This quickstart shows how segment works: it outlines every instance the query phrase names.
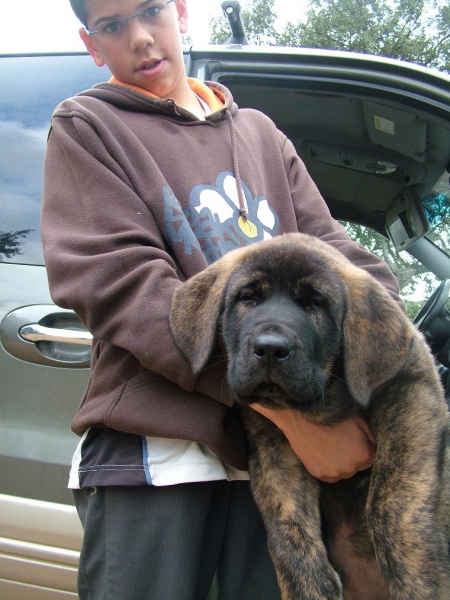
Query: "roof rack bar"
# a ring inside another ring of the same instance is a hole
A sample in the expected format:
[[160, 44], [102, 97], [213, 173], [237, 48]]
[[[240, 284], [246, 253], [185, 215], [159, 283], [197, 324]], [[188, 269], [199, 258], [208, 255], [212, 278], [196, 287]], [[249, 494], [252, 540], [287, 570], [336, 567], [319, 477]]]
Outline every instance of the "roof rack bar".
[[222, 8], [228, 20], [232, 34], [226, 43], [231, 44], [248, 45], [244, 24], [242, 20], [240, 2], [233, 0], [225, 0], [222, 4]]

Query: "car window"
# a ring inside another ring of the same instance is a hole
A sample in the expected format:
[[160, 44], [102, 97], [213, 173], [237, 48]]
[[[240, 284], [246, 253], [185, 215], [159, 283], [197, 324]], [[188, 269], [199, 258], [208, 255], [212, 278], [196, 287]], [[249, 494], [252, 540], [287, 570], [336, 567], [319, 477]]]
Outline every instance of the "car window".
[[341, 221], [352, 239], [362, 244], [365, 248], [385, 261], [397, 279], [400, 289], [400, 295], [405, 304], [408, 316], [412, 321], [425, 302], [440, 283], [438, 279], [426, 267], [405, 251], [397, 252], [392, 243], [388, 238], [369, 228], [354, 223]]
[[423, 199], [422, 204], [428, 221], [430, 225], [430, 230], [427, 237], [442, 250], [450, 255], [450, 173], [447, 167], [439, 179], [435, 184], [429, 194]]
[[39, 226], [43, 179], [43, 162], [51, 115], [57, 104], [65, 98], [109, 77], [109, 71], [100, 71], [93, 63], [89, 56], [76, 55], [62, 57], [48, 56], [20, 57], [2, 57], [0, 64], [0, 166], [0, 262], [43, 265], [43, 257]]

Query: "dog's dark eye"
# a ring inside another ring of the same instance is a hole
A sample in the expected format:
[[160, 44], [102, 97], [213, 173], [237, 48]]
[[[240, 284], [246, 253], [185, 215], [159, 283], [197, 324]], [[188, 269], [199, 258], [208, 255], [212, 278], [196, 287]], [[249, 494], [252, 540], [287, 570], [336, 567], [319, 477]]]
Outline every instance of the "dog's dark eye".
[[321, 294], [317, 293], [312, 296], [311, 300], [311, 304], [313, 307], [320, 308], [325, 308], [328, 304], [328, 302], [326, 298]]
[[306, 294], [302, 296], [297, 299], [298, 304], [306, 311], [313, 311], [316, 309], [322, 309], [328, 307], [328, 302], [326, 298], [321, 293], [316, 290], [312, 291], [311, 289], [310, 293]]
[[257, 305], [260, 300], [260, 295], [258, 291], [252, 288], [245, 288], [239, 291], [237, 298], [238, 302], [250, 305]]

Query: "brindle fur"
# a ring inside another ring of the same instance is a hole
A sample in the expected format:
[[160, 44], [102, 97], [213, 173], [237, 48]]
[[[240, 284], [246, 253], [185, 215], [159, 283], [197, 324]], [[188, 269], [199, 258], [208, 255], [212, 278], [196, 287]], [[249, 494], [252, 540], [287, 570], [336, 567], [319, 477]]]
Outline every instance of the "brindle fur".
[[[289, 234], [229, 253], [176, 291], [171, 314], [171, 327], [175, 340], [197, 373], [204, 369], [219, 335], [229, 358], [228, 378], [231, 391], [242, 408], [250, 449], [249, 469], [253, 492], [267, 529], [269, 548], [275, 565], [283, 600], [450, 600], [449, 537], [449, 461], [447, 447], [449, 420], [445, 401], [433, 359], [424, 340], [380, 284], [329, 246], [304, 234]], [[272, 423], [245, 405], [255, 401], [271, 408], [293, 407], [314, 423], [333, 425], [352, 415], [364, 414], [377, 442], [376, 457], [372, 469], [336, 484], [324, 484], [310, 476], [291, 449], [283, 434]], [[273, 340], [288, 340], [288, 349], [277, 355], [273, 348]]]

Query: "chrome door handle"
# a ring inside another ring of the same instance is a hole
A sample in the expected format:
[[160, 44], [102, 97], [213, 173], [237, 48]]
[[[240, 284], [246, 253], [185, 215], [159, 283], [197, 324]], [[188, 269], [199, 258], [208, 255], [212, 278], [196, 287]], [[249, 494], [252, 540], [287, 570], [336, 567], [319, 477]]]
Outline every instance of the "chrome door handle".
[[42, 365], [67, 368], [86, 368], [90, 366], [91, 348], [93, 338], [73, 311], [60, 308], [51, 304], [46, 305], [31, 305], [18, 308], [8, 313], [0, 323], [0, 339], [4, 349], [11, 355], [24, 361]]
[[37, 323], [33, 324], [25, 325], [19, 329], [19, 333], [22, 338], [33, 343], [44, 341], [51, 342], [62, 342], [82, 345], [91, 346], [93, 337], [88, 331], [79, 331], [67, 329], [60, 329], [43, 326]]

